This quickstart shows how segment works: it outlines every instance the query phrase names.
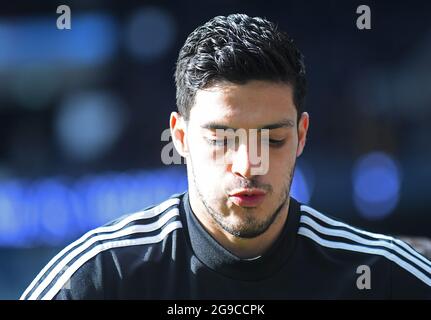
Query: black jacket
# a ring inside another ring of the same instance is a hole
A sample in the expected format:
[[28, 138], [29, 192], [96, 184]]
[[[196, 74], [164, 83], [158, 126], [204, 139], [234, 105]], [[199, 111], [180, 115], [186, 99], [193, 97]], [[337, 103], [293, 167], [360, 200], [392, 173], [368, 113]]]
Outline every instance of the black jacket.
[[240, 259], [225, 249], [206, 232], [191, 210], [187, 192], [174, 196], [158, 205], [124, 217], [89, 232], [63, 250], [46, 266], [22, 295], [21, 299], [380, 299], [403, 298], [431, 299], [431, 262], [402, 241], [386, 236], [359, 230], [299, 203], [291, 197], [287, 221], [282, 233], [271, 249], [262, 256], [252, 260]]

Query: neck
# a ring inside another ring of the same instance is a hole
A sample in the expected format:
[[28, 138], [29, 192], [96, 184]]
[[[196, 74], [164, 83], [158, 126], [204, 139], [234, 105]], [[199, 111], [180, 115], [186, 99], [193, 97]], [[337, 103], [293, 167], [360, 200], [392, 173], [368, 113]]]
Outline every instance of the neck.
[[226, 231], [217, 223], [214, 220], [208, 212], [195, 193], [190, 190], [189, 194], [190, 204], [194, 214], [210, 235], [226, 249], [238, 257], [244, 259], [250, 259], [264, 254], [274, 243], [278, 238], [283, 229], [287, 218], [289, 205], [289, 196], [285, 203], [274, 221], [265, 232], [254, 238], [241, 238], [233, 235]]

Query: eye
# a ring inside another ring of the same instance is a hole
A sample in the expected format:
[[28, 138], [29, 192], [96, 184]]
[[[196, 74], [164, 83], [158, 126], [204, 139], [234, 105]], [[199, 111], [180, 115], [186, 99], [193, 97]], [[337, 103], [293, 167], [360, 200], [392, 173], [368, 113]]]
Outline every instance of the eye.
[[[207, 142], [208, 143], [213, 146], [227, 146], [228, 142], [228, 138], [218, 139], [214, 139], [204, 137]], [[278, 140], [276, 139], [269, 139], [269, 144], [273, 145], [274, 146], [281, 146], [285, 143], [285, 139]]]
[[274, 139], [269, 139], [269, 143], [275, 146], [280, 146], [284, 144], [285, 140], [285, 139], [278, 140]]
[[215, 146], [226, 146], [227, 144], [227, 138], [221, 139], [215, 139], [205, 138], [205, 139], [210, 145]]
[[269, 143], [276, 144], [283, 143], [284, 141], [284, 139], [279, 140], [275, 139], [269, 139]]

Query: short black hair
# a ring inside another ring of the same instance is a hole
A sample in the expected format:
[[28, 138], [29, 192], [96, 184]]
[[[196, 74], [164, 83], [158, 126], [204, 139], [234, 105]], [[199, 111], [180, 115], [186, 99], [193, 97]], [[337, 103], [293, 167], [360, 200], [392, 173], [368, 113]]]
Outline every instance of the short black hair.
[[299, 117], [303, 110], [306, 91], [305, 67], [303, 56], [287, 33], [280, 31], [275, 24], [263, 18], [257, 17], [250, 17], [245, 14], [233, 14], [226, 16], [217, 16], [195, 30], [189, 35], [179, 53], [175, 72], [176, 100], [179, 113], [188, 121], [190, 110], [193, 105], [197, 90], [207, 88], [217, 83], [226, 81], [238, 84], [244, 84], [251, 80], [263, 80], [287, 83], [293, 87], [294, 102]]

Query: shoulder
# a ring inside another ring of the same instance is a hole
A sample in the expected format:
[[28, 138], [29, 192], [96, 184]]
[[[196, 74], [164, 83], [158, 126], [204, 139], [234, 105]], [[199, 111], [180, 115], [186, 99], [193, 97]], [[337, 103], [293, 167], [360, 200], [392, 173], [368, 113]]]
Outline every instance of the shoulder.
[[345, 252], [363, 254], [385, 260], [389, 263], [389, 270], [395, 274], [396, 271], [398, 279], [392, 278], [396, 281], [403, 277], [413, 282], [420, 280], [420, 285], [426, 285], [427, 289], [431, 287], [431, 261], [419, 253], [404, 241], [392, 236], [370, 232], [350, 225], [326, 214], [324, 214], [306, 205], [300, 205], [300, 223], [297, 234], [312, 241], [315, 245], [328, 250], [335, 250]]
[[172, 232], [182, 227], [179, 210], [182, 194], [176, 194], [155, 206], [148, 207], [138, 212], [125, 215], [105, 225], [90, 231], [77, 240], [66, 247], [53, 258], [41, 271], [22, 295], [20, 299], [44, 299], [48, 300], [54, 298], [60, 290], [74, 281], [74, 276], [80, 277], [79, 282], [89, 283], [94, 291], [103, 288], [102, 280], [100, 275], [104, 256], [110, 256], [114, 250], [129, 251], [144, 250], [148, 247], [154, 246], [168, 238]]

